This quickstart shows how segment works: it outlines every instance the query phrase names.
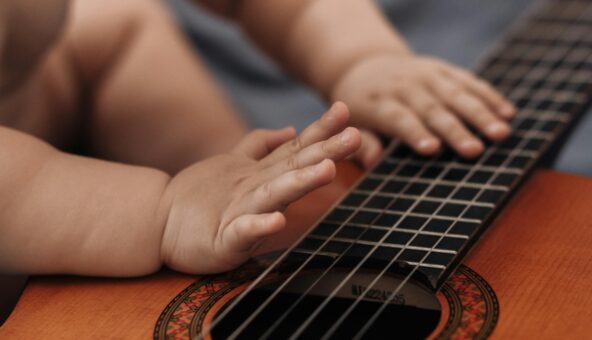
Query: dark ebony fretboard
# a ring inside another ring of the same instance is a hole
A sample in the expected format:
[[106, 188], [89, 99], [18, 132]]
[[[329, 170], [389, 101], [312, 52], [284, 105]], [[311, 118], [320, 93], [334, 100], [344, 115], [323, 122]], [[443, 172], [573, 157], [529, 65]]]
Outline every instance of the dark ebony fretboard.
[[482, 66], [478, 72], [517, 105], [519, 112], [512, 124], [514, 133], [503, 142], [488, 145], [482, 156], [473, 160], [462, 160], [447, 149], [436, 157], [428, 158], [413, 154], [407, 147], [395, 143], [390, 147], [389, 155], [374, 169], [291, 251], [295, 256], [329, 256], [338, 259], [344, 255], [402, 262], [415, 266], [428, 277], [434, 288], [438, 288], [461, 260], [518, 185], [549, 148], [586, 108], [590, 100], [590, 85], [592, 81], [592, 2], [554, 1], [536, 11], [495, 48], [495, 52]]
[[[512, 123], [513, 129], [511, 136], [502, 142], [488, 144], [484, 153], [475, 160], [462, 160], [448, 149], [433, 157], [421, 157], [411, 152], [408, 147], [395, 142], [390, 145], [386, 157], [371, 171], [306, 235], [283, 255], [259, 280], [282, 268], [299, 271], [322, 268], [321, 275], [335, 268], [358, 268], [370, 266], [380, 272], [382, 267], [397, 265], [420, 273], [434, 290], [438, 289], [460, 262], [527, 175], [576, 120], [590, 103], [592, 78], [592, 1], [551, 1], [540, 7], [520, 23], [493, 52], [477, 71], [479, 75], [490, 82], [518, 106], [519, 112]], [[340, 283], [335, 283], [337, 291]]]

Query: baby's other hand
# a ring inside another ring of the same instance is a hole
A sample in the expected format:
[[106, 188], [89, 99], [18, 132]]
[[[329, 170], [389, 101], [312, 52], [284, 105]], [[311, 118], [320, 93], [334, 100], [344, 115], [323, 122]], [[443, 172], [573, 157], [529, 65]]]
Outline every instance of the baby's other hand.
[[[475, 157], [484, 150], [483, 143], [471, 133], [464, 123], [472, 125], [485, 136], [493, 141], [505, 138], [510, 133], [510, 128], [506, 120], [514, 116], [515, 108], [487, 83], [466, 71], [436, 59], [414, 56], [381, 55], [367, 58], [357, 63], [349, 69], [333, 88], [330, 99], [344, 101], [351, 110], [351, 121], [356, 126], [380, 133], [393, 138], [399, 138], [420, 154], [428, 155], [439, 151], [442, 139], [462, 156], [468, 158]], [[375, 149], [376, 139], [369, 138], [371, 145]]]
[[263, 239], [283, 229], [286, 223], [283, 211], [288, 205], [304, 195], [332, 181], [336, 172], [334, 161], [341, 160], [355, 152], [360, 146], [361, 137], [357, 129], [346, 126], [349, 116], [347, 108], [343, 103], [336, 103], [330, 110], [296, 137], [294, 129], [290, 128], [279, 130], [258, 130], [251, 133], [230, 153], [210, 158], [186, 168], [172, 179], [163, 197], [163, 209], [168, 209], [168, 217], [161, 245], [161, 259], [170, 268], [189, 273], [212, 273], [233, 269], [248, 259]]

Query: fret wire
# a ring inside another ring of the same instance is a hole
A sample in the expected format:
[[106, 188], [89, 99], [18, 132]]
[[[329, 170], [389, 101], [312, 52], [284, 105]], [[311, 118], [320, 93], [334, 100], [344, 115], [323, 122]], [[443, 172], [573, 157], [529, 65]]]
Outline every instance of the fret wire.
[[[369, 326], [373, 324], [377, 317], [392, 300], [413, 274], [417, 269], [419, 267], [414, 267], [409, 275], [400, 283], [395, 291], [390, 294], [386, 302], [385, 300], [377, 312], [375, 312], [371, 318], [362, 329], [356, 335], [355, 339], [359, 339], [362, 335], [366, 333]], [[384, 270], [380, 274], [379, 273], [380, 277], [375, 278], [372, 282], [360, 296], [356, 299], [356, 303], [360, 300], [362, 296], [365, 296], [366, 292], [373, 287], [375, 283], [378, 279], [384, 275]], [[428, 253], [421, 259], [420, 264], [428, 257]], [[351, 304], [350, 306], [344, 315], [348, 313], [351, 307]], [[340, 319], [341, 323], [344, 318], [343, 314]], [[506, 163], [509, 158], [508, 158], [503, 162]], [[494, 178], [492, 177], [488, 180], [490, 181]], [[524, 139], [521, 143], [525, 143]], [[454, 226], [450, 226], [449, 229], [453, 227]], [[541, 124], [540, 122], [536, 124]], [[332, 326], [335, 327], [335, 324]]]
[[[450, 203], [465, 204], [471, 202], [466, 200], [456, 199], [450, 199], [438, 198], [427, 196], [421, 200], [425, 201], [441, 203]], [[420, 199], [421, 197], [417, 195], [412, 195], [400, 193], [381, 193], [382, 196], [386, 196], [396, 198], [411, 199], [415, 200], [416, 199]], [[475, 202], [475, 206], [484, 207], [490, 208], [494, 206], [493, 204], [489, 203]], [[370, 211], [374, 212], [381, 209], [364, 207], [364, 211]], [[340, 207], [344, 207], [351, 208], [352, 206], [345, 205], [341, 204]]]
[[[408, 229], [398, 229], [398, 231], [410, 234], [414, 233], [418, 233], [419, 235], [438, 236], [448, 236], [456, 238], [468, 239], [470, 238], [466, 235], [451, 233], [446, 234], [441, 232], [425, 231], [426, 230], [420, 231]], [[390, 230], [392, 227], [373, 225], [369, 225], [358, 223], [350, 223], [345, 226], [349, 226], [363, 228], [368, 228], [380, 230]], [[309, 234], [308, 237], [328, 237], [319, 235]], [[462, 220], [472, 223], [478, 223], [478, 221], [474, 220]], [[451, 218], [446, 219], [452, 222], [457, 221], [457, 219]], [[360, 242], [365, 241], [360, 239], [359, 239], [351, 239]], [[304, 249], [302, 248], [295, 248], [295, 250]], [[443, 218], [437, 217], [440, 219], [445, 219]], [[438, 250], [443, 250], [441, 249], [435, 249]], [[369, 242], [374, 242], [373, 240]]]
[[[430, 264], [414, 262], [411, 261], [407, 263], [411, 265], [416, 265], [422, 267], [430, 268], [445, 269], [445, 266], [441, 265], [434, 264]], [[339, 254], [338, 253], [326, 252], [321, 252], [320, 254], [326, 257], [328, 257], [333, 258], [338, 256]], [[296, 249], [295, 252], [296, 252], [309, 255], [314, 253], [312, 251]], [[444, 254], [448, 254], [449, 253], [441, 252]]]
[[[592, 47], [580, 47], [570, 53], [570, 55], [563, 58], [557, 53], [548, 55], [544, 57], [540, 56], [544, 54], [546, 48], [557, 49], [557, 45], [552, 45], [546, 46], [540, 45], [523, 52], [516, 49], [511, 51], [511, 53], [507, 53], [498, 57], [497, 59], [503, 62], [511, 61], [512, 62], [518, 62], [521, 64], [525, 62], [536, 62], [541, 60], [548, 62], [556, 62], [561, 60], [567, 62], [575, 62], [580, 56], [589, 54], [592, 50]], [[562, 47], [566, 50], [570, 47]], [[536, 77], [536, 74], [532, 76]]]
[[434, 268], [439, 269], [445, 269], [445, 266], [441, 265], [431, 264], [421, 263], [410, 261], [408, 261], [407, 264], [418, 267]]
[[[562, 80], [556, 79], [561, 76], [552, 79], [553, 75], [550, 75], [547, 79], [535, 80], [530, 80], [528, 85], [535, 87], [537, 84], [539, 89], [550, 89], [571, 86], [582, 86], [589, 85], [592, 81], [592, 72], [582, 70], [574, 79]], [[512, 79], [507, 77], [499, 81], [496, 85], [497, 88], [503, 92], [507, 91], [510, 87], [513, 87], [518, 79]]]
[[300, 253], [312, 256], [321, 256], [334, 258], [338, 255], [336, 253], [321, 251], [315, 250], [315, 251], [304, 249], [299, 248], [295, 248], [295, 249], [291, 251], [295, 253]]
[[[512, 167], [507, 168], [503, 168], [502, 171], [514, 174], [520, 175], [524, 172], [520, 168]], [[454, 164], [454, 169], [458, 169], [467, 170], [471, 168], [471, 164], [458, 163], [457, 161], [452, 161]], [[451, 161], [436, 161], [431, 165], [443, 167], [451, 163]], [[482, 170], [488, 171], [492, 171], [495, 169], [499, 169], [499, 166], [482, 165]], [[417, 179], [417, 183], [429, 183], [435, 180], [434, 179], [422, 178]], [[521, 137], [528, 138], [534, 137], [538, 138], [539, 135], [534, 133], [532, 134], [516, 134]], [[457, 182], [445, 180], [439, 180], [438, 184], [453, 185]], [[421, 166], [424, 162], [417, 160], [411, 160], [407, 164]], [[372, 174], [368, 178], [382, 179], [383, 175], [381, 174]], [[531, 152], [527, 152], [519, 156], [530, 158], [534, 157]], [[494, 185], [490, 189], [504, 190], [506, 187]], [[398, 180], [405, 180], [409, 177], [394, 176], [393, 179]], [[502, 148], [498, 154], [509, 155], [509, 151], [501, 152], [503, 150], [508, 150]], [[471, 186], [481, 186], [481, 183], [471, 183]], [[395, 164], [389, 159], [387, 159], [385, 163]], [[353, 189], [359, 191], [367, 191], [362, 189]], [[540, 138], [543, 139], [551, 139], [549, 138]]]
[[[520, 87], [518, 92], [514, 95], [508, 96], [510, 100], [517, 101], [521, 99], [527, 99], [530, 101], [537, 101], [541, 102], [548, 101], [550, 97], [552, 101], [564, 103], [574, 101], [578, 103], [582, 103], [586, 101], [585, 94], [575, 94], [570, 91], [552, 91], [552, 89], [544, 88], [546, 89], [535, 89], [533, 93], [523, 93], [527, 91], [526, 88]], [[531, 97], [527, 96], [531, 95]]]
[[527, 129], [529, 130], [516, 129], [512, 135], [517, 136], [523, 138], [535, 138], [539, 139], [550, 140], [554, 139], [554, 134], [548, 132], [544, 132], [533, 130]]
[[[582, 70], [570, 79], [567, 77], [573, 69], [573, 67], [544, 67], [537, 66], [529, 75], [524, 75], [513, 73], [506, 73], [503, 77], [498, 80], [496, 85], [504, 87], [515, 85], [516, 81], [520, 81], [522, 87], [532, 87], [536, 85], [540, 86], [539, 89], [553, 89], [560, 86], [567, 85], [574, 85], [588, 84], [592, 81], [591, 79], [592, 71]], [[592, 55], [592, 48], [589, 53], [584, 56], [582, 55], [577, 55], [577, 60], [575, 56], [571, 62], [571, 63], [576, 64], [586, 60], [591, 53]], [[566, 58], [572, 56], [571, 52]], [[550, 74], [548, 72], [549, 68], [552, 70]]]
[[[533, 157], [537, 155], [534, 152], [526, 150], [519, 150], [519, 155], [522, 156], [529, 157]], [[396, 158], [388, 155], [387, 159], [390, 160], [398, 160], [396, 161], [404, 160], [404, 158]], [[496, 151], [502, 154], [508, 154], [511, 152], [503, 149], [499, 149], [501, 150]], [[558, 119], [553, 119], [552, 117], [547, 120], [548, 121], [554, 121]], [[516, 119], [522, 118], [524, 117], [516, 117]], [[557, 114], [557, 112], [553, 112], [552, 114]], [[527, 116], [530, 117], [534, 117], [534, 113], [532, 116]], [[375, 176], [378, 174], [370, 174]], [[433, 157], [437, 158], [437, 155]], [[565, 119], [569, 120], [568, 118]], [[563, 120], [560, 121], [564, 122]], [[539, 114], [540, 116], [540, 111]]]
[[[426, 184], [435, 183], [441, 185], [446, 185], [453, 186], [459, 184], [459, 182], [450, 180], [440, 179], [430, 179], [418, 178], [413, 181], [416, 183]], [[489, 171], [502, 170], [506, 173], [516, 174], [521, 175], [522, 171], [515, 168], [509, 168], [505, 167], [501, 170], [499, 166], [482, 166], [479, 170]], [[451, 169], [469, 170], [474, 167], [471, 165], [463, 164], [453, 161], [448, 163], [452, 165]], [[486, 187], [487, 189], [500, 190], [507, 190], [506, 186], [496, 185], [491, 185]], [[481, 188], [485, 184], [479, 183], [472, 183], [470, 182], [465, 184], [468, 187], [477, 187]], [[367, 178], [377, 179], [381, 180], [386, 175], [376, 174], [372, 174]], [[398, 181], [408, 181], [410, 177], [394, 176], [391, 178]], [[367, 190], [354, 188], [354, 190], [363, 193], [369, 192]], [[392, 195], [395, 193], [381, 192], [381, 195]], [[434, 162], [434, 165], [447, 164], [446, 162]], [[531, 156], [534, 152], [529, 152], [527, 158], [533, 158], [536, 156]], [[419, 162], [409, 164], [422, 164]], [[441, 171], [445, 173], [446, 168]], [[506, 155], [510, 156], [510, 151]]]
[[[348, 226], [363, 228], [367, 228], [383, 230], [390, 230], [392, 227], [364, 224], [360, 223], [352, 222], [345, 225]], [[425, 230], [421, 231], [408, 229], [398, 229], [397, 231], [408, 233], [417, 233], [420, 235], [443, 236], [444, 234], [440, 232], [426, 231]], [[459, 221], [460, 222], [466, 222], [478, 224], [479, 222], [478, 220], [470, 219], [459, 219], [451, 217], [446, 218], [442, 217], [438, 217], [438, 219], [447, 220], [453, 222]], [[467, 239], [470, 237], [460, 234], [449, 233], [445, 236], [451, 236], [451, 237]], [[427, 215], [417, 216], [418, 217], [428, 218], [432, 216]], [[307, 235], [310, 236], [317, 236], [312, 234]], [[336, 224], [333, 222], [327, 222], [329, 223]], [[301, 248], [294, 248], [297, 249], [303, 249]], [[413, 214], [408, 216], [414, 216]], [[357, 241], [362, 241], [361, 239]]]
[[[558, 121], [562, 123], [568, 122], [571, 118], [571, 114], [569, 113], [559, 111], [547, 110], [542, 110], [538, 111], [532, 110], [528, 108], [523, 108], [520, 113], [521, 117], [526, 118], [534, 118], [537, 120], [549, 122], [552, 121]], [[544, 112], [545, 116], [541, 116]]]
[[[441, 219], [455, 222], [459, 222], [478, 223], [481, 221], [477, 219], [468, 218], [464, 218], [448, 216], [435, 216], [439, 219]], [[430, 214], [419, 213], [413, 212], [409, 212], [407, 216], [414, 217], [428, 218], [433, 217], [435, 217]], [[351, 222], [347, 222], [348, 225], [360, 225], [357, 223]], [[333, 223], [337, 223], [336, 222], [330, 221], [329, 219], [329, 222]], [[423, 232], [418, 230], [417, 232], [422, 233], [420, 232]]]
[[[575, 58], [583, 56], [580, 54], [572, 54], [569, 61], [562, 61], [562, 68], [557, 68], [555, 65], [558, 61], [549, 61], [539, 60], [540, 62], [536, 63], [533, 61], [522, 61], [515, 59], [511, 64], [503, 61], [497, 61], [495, 66], [483, 73], [483, 77], [489, 79], [498, 79], [508, 81], [520, 81], [532, 79], [542, 79], [541, 74], [546, 73], [549, 69], [554, 70], [557, 72], [569, 72], [573, 67], [569, 66], [580, 62]], [[568, 57], [565, 55], [557, 55], [558, 60], [566, 58]], [[537, 64], [534, 73], [530, 73], [533, 68], [533, 64]], [[566, 48], [563, 52], [569, 51], [569, 48]], [[553, 50], [551, 46], [548, 50]], [[528, 77], [527, 74], [531, 74]]]

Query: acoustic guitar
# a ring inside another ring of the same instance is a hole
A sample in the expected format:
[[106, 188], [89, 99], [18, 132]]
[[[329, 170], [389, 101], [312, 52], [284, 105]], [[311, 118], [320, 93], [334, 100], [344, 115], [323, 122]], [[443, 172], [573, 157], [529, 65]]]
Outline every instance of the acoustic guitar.
[[56, 276], [32, 278], [12, 315], [0, 329], [0, 338], [20, 339], [47, 338], [262, 339], [486, 338], [592, 338], [592, 179], [534, 169], [544, 156], [549, 154], [589, 105], [592, 93], [592, 2], [553, 0], [539, 7], [518, 24], [477, 71], [520, 107], [509, 139], [489, 144], [479, 159], [463, 160], [447, 149], [433, 157], [420, 157], [398, 142], [392, 142], [378, 166], [363, 175], [353, 164], [340, 163], [337, 181], [297, 202], [286, 212], [292, 227], [263, 245], [260, 256], [235, 271], [220, 275], [197, 277], [164, 270], [149, 277], [133, 279], [104, 279]]

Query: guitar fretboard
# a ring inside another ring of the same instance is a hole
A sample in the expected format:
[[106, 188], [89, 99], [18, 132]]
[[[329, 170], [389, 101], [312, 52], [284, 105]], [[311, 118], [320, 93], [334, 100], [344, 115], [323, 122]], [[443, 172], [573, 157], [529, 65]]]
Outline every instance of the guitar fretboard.
[[590, 100], [590, 85], [592, 81], [592, 4], [586, 1], [554, 1], [534, 13], [510, 34], [478, 71], [479, 75], [490, 82], [519, 108], [511, 136], [502, 142], [487, 145], [485, 152], [477, 159], [463, 160], [447, 149], [435, 157], [424, 157], [413, 154], [408, 147], [395, 143], [390, 146], [388, 155], [291, 251], [287, 258], [314, 263], [322, 257], [333, 259], [333, 265], [339, 265], [339, 261], [376, 261], [390, 264], [394, 262], [417, 268], [437, 290], [484, 231], [501, 207], [549, 147], [586, 107]]
[[[592, 1], [548, 1], [522, 21], [493, 52], [476, 72], [516, 104], [519, 111], [512, 123], [513, 131], [510, 137], [501, 142], [487, 144], [484, 153], [475, 160], [463, 160], [448, 149], [433, 157], [418, 156], [399, 143], [393, 141], [381, 162], [371, 171], [315, 226], [294, 245], [280, 256], [265, 272], [216, 319], [214, 324], [233, 338], [268, 338], [287, 324], [304, 295], [310, 294], [316, 284], [331, 292], [310, 313], [291, 338], [296, 338], [321, 324], [317, 317], [351, 277], [362, 270], [375, 276], [374, 283], [386, 272], [403, 271], [405, 279], [394, 290], [355, 337], [360, 339], [409, 278], [418, 279], [437, 290], [484, 232], [505, 203], [552, 145], [556, 145], [562, 136], [590, 103], [592, 86]], [[363, 296], [359, 296], [334, 325], [322, 324], [325, 339], [334, 334]], [[303, 292], [290, 306], [278, 297], [281, 291], [290, 291], [290, 286], [304, 286], [299, 288]], [[322, 279], [341, 269], [348, 274], [341, 280]], [[241, 321], [224, 318], [234, 309], [242, 311]], [[268, 294], [262, 303], [253, 304], [257, 292]], [[305, 282], [294, 283], [299, 273], [309, 273]], [[266, 289], [259, 288], [261, 283], [276, 282]], [[365, 292], [373, 287], [371, 282]]]

